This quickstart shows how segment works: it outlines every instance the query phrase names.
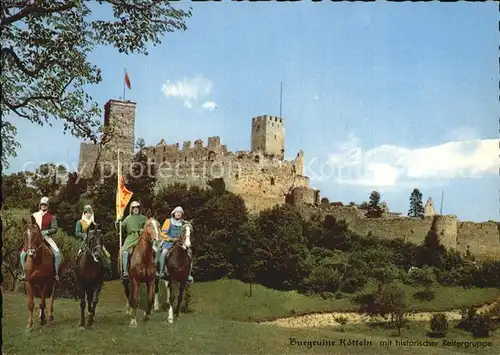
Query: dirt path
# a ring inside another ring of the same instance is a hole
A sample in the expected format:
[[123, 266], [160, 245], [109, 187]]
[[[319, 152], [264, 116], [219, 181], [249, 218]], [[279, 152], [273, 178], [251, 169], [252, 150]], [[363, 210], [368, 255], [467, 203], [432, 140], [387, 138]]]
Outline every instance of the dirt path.
[[[357, 324], [372, 321], [382, 320], [382, 317], [372, 317], [354, 312], [335, 312], [331, 313], [313, 314], [299, 316], [295, 316], [277, 319], [272, 321], [260, 322], [260, 324], [272, 324], [289, 328], [317, 327], [336, 326], [341, 326], [335, 320], [336, 317], [346, 317], [348, 320], [347, 324]], [[460, 320], [461, 316], [459, 310], [450, 310], [452, 311], [436, 312], [421, 312], [408, 314], [408, 319], [416, 321], [429, 321], [434, 313], [443, 313], [447, 316], [448, 320]], [[498, 300], [492, 303], [483, 305], [478, 309], [477, 313], [482, 314], [492, 309], [500, 302], [500, 297]]]

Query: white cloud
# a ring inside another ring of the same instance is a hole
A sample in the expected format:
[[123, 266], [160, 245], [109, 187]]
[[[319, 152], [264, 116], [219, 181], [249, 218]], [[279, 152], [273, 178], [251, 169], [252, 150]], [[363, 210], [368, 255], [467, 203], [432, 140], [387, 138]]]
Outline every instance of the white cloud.
[[326, 163], [320, 163], [315, 159], [306, 163], [306, 173], [311, 179], [326, 180], [334, 180], [340, 184], [357, 185], [370, 187], [405, 188], [418, 184], [441, 183], [452, 179], [469, 178], [479, 178], [487, 174], [497, 174], [499, 163], [499, 139], [480, 139], [453, 141], [434, 146], [418, 148], [409, 148], [391, 145], [384, 145], [368, 150], [363, 150], [361, 142], [357, 137], [350, 135], [347, 141], [337, 144]]
[[218, 106], [217, 105], [214, 101], [207, 101], [203, 103], [202, 107], [210, 111], [214, 111]]
[[447, 138], [450, 140], [458, 140], [456, 141], [471, 140], [478, 139], [481, 137], [481, 133], [479, 129], [480, 128], [469, 126], [463, 126], [465, 127], [461, 127], [454, 129], [453, 129], [448, 133]]
[[209, 80], [201, 76], [197, 76], [190, 78], [185, 78], [181, 81], [172, 82], [168, 79], [162, 87], [162, 91], [166, 97], [176, 97], [183, 100], [184, 106], [188, 108], [192, 108], [194, 103], [200, 99], [209, 95], [213, 92], [213, 83]]

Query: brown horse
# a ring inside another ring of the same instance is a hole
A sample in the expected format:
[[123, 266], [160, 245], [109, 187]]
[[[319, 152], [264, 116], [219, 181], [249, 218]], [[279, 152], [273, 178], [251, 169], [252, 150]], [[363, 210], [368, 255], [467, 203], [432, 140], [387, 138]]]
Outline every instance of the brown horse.
[[[155, 218], [150, 216], [144, 226], [137, 245], [135, 246], [130, 254], [129, 271], [130, 280], [123, 280], [123, 284], [127, 301], [127, 314], [131, 314], [130, 327], [137, 327], [137, 323], [136, 316], [139, 303], [139, 291], [141, 283], [146, 283], [147, 287], [148, 302], [148, 306], [144, 316], [144, 321], [149, 320], [153, 304], [154, 296], [156, 273], [155, 257], [153, 247], [154, 243], [159, 240], [161, 226]], [[121, 257], [119, 257], [119, 264], [121, 270]]]
[[[168, 322], [173, 324], [173, 314], [177, 317], [179, 316], [180, 308], [185, 290], [187, 286], [191, 263], [191, 258], [188, 253], [188, 249], [191, 245], [191, 238], [193, 230], [192, 223], [186, 222], [181, 228], [181, 235], [168, 252], [166, 256], [165, 269], [165, 275], [167, 275], [167, 279], [164, 283], [166, 291], [165, 303], [168, 303]], [[173, 291], [173, 282], [179, 282], [179, 292], [175, 312], [172, 308], [175, 299], [175, 295]], [[156, 290], [155, 300], [157, 300], [159, 291], [157, 286], [155, 292]]]
[[28, 297], [28, 304], [29, 316], [26, 331], [29, 332], [33, 330], [33, 320], [34, 298], [40, 298], [40, 323], [42, 326], [47, 323], [45, 311], [47, 298], [49, 303], [48, 314], [48, 320], [52, 321], [54, 317], [53, 312], [53, 308], [55, 293], [55, 266], [52, 252], [49, 245], [45, 242], [35, 218], [32, 215], [30, 221], [23, 220], [26, 226], [24, 232], [24, 242], [23, 247], [27, 253], [25, 267], [26, 280], [25, 283], [26, 292]]
[[103, 257], [102, 242], [102, 233], [93, 222], [89, 228], [87, 240], [85, 242], [84, 250], [77, 256], [77, 285], [80, 297], [80, 306], [81, 314], [79, 327], [85, 327], [85, 314], [86, 302], [85, 298], [87, 298], [88, 310], [87, 327], [91, 327], [94, 321], [96, 307], [98, 302], [98, 298], [102, 288], [104, 280], [104, 268], [102, 262]]

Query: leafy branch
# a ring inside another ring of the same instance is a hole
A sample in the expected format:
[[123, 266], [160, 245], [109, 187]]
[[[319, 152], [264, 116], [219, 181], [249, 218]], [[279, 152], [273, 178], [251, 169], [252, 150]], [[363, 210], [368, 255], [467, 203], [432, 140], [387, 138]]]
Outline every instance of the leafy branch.
[[[97, 142], [102, 128], [100, 121], [101, 110], [98, 104], [86, 91], [88, 86], [102, 82], [101, 69], [89, 61], [88, 56], [99, 45], [114, 46], [120, 53], [129, 54], [136, 53], [148, 55], [147, 47], [151, 44], [155, 46], [161, 42], [160, 38], [167, 33], [186, 29], [185, 20], [191, 16], [191, 11], [173, 8], [168, 0], [102, 0], [98, 1], [78, 0], [2, 0], [0, 7], [0, 22], [2, 29], [0, 89], [1, 93], [0, 107], [3, 115], [2, 130], [2, 140], [4, 147], [2, 154], [2, 163], [8, 167], [8, 157], [15, 157], [15, 151], [19, 146], [15, 139], [17, 132], [11, 122], [15, 116], [43, 126], [55, 119], [62, 121], [64, 134], [68, 131], [76, 137]], [[98, 7], [111, 7], [113, 19], [95, 18]]]

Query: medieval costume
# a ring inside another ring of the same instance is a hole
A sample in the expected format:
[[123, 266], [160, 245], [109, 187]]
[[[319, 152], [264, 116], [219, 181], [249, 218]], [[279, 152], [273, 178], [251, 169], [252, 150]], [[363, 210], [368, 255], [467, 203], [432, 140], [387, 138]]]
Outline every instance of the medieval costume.
[[[163, 240], [161, 247], [161, 255], [159, 258], [159, 277], [165, 278], [165, 271], [164, 273], [166, 258], [168, 251], [179, 238], [181, 233], [181, 228], [185, 222], [183, 218], [184, 212], [181, 206], [177, 206], [171, 213], [171, 217], [166, 219], [162, 227], [161, 233]], [[189, 282], [193, 282], [194, 280], [191, 274], [193, 261], [191, 248], [188, 248], [188, 254], [191, 261], [190, 274], [188, 280]]]
[[147, 219], [145, 215], [141, 214], [139, 210], [140, 206], [140, 202], [135, 201], [130, 204], [130, 213], [122, 222], [121, 229], [122, 227], [122, 235], [126, 236], [124, 243], [120, 250], [122, 258], [122, 275], [123, 279], [129, 279], [128, 270], [128, 259], [129, 253], [132, 248], [138, 244], [139, 239], [141, 231], [146, 223]]
[[[46, 197], [42, 197], [39, 204], [40, 210], [32, 214], [41, 231], [42, 235], [51, 248], [54, 257], [55, 269], [55, 281], [59, 280], [58, 274], [61, 262], [61, 257], [59, 249], [52, 237], [57, 231], [58, 227], [56, 217], [48, 211], [48, 207], [49, 199]], [[22, 270], [19, 280], [22, 281], [26, 279], [25, 270], [25, 266], [27, 251], [21, 250], [20, 259]]]
[[[94, 218], [94, 214], [91, 206], [89, 205], [84, 206], [84, 207], [81, 219], [76, 223], [75, 230], [75, 237], [81, 239], [81, 243], [79, 248], [78, 255], [87, 248], [87, 233], [89, 228], [91, 224], [96, 224]], [[104, 255], [103, 261], [103, 265], [106, 269], [110, 270], [111, 265], [110, 254], [102, 244], [103, 255]]]

